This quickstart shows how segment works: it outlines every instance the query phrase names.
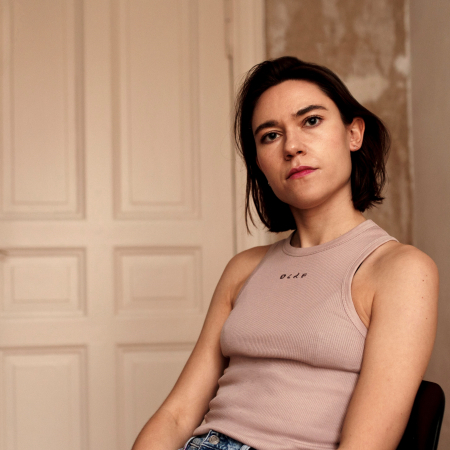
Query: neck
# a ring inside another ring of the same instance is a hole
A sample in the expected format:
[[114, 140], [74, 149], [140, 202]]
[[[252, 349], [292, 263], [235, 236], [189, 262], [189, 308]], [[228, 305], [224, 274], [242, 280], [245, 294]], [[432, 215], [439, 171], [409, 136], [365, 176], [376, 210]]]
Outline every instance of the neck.
[[335, 203], [333, 207], [327, 206], [323, 206], [316, 208], [301, 210], [295, 208], [291, 208], [296, 223], [297, 229], [291, 241], [291, 246], [304, 248], [319, 245], [335, 239], [349, 231], [366, 220], [362, 213], [354, 208], [351, 198], [349, 202]]

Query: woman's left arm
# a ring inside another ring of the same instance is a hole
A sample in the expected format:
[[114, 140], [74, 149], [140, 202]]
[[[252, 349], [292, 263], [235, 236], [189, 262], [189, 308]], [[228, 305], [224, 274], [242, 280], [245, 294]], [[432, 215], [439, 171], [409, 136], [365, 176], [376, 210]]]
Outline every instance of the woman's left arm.
[[426, 255], [414, 247], [397, 244], [381, 258], [374, 275], [375, 288], [370, 323], [366, 341], [360, 376], [350, 403], [344, 422], [339, 450], [395, 450], [402, 436], [408, 420], [415, 396], [428, 364], [434, 343], [437, 321], [438, 285], [438, 273], [435, 263]]

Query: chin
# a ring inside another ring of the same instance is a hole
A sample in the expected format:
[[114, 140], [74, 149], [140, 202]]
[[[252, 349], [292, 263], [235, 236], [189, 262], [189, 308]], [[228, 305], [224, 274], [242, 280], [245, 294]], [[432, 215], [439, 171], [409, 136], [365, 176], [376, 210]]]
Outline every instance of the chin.
[[279, 199], [283, 202], [287, 204], [292, 208], [302, 210], [314, 208], [319, 206], [324, 203], [326, 203], [329, 198], [329, 196], [317, 193], [311, 193], [303, 192], [301, 193], [296, 193], [288, 196], [284, 195], [280, 196], [275, 193]]
[[291, 192], [287, 196], [285, 191], [282, 196], [276, 196], [282, 201], [287, 204], [292, 208], [299, 210], [307, 210], [320, 207], [325, 207], [330, 204], [336, 202], [340, 203], [344, 200], [351, 199], [351, 187], [350, 180], [347, 180], [341, 185], [332, 189], [316, 189], [320, 186], [309, 186], [311, 189], [304, 189], [300, 192]]
[[289, 204], [291, 208], [299, 210], [309, 210], [317, 208], [325, 208], [333, 204], [337, 201], [341, 203], [338, 198], [336, 198], [332, 195], [328, 195], [314, 195], [306, 196], [308, 195], [298, 196], [295, 200], [289, 199], [292, 201], [285, 201], [285, 203]]
[[318, 201], [304, 201], [300, 202], [296, 202], [293, 206], [291, 203], [290, 207], [297, 210], [308, 210], [320, 207], [320, 206], [325, 204], [324, 202]]

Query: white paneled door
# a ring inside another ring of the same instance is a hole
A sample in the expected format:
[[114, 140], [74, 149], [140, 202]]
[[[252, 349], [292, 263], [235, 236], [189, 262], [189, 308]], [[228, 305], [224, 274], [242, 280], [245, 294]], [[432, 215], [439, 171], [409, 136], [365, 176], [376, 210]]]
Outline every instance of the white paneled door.
[[0, 248], [0, 450], [128, 450], [140, 428], [169, 392], [197, 339], [215, 284], [233, 252], [232, 151], [230, 133], [230, 72], [225, 50], [223, 1], [195, 0], [0, 0], [1, 47]]

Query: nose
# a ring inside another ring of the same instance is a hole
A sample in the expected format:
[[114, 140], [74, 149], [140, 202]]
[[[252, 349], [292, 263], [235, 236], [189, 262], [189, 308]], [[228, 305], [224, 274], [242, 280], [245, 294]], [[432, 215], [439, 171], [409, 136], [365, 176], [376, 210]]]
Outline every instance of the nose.
[[285, 136], [284, 148], [283, 149], [285, 159], [288, 160], [292, 159], [295, 155], [304, 153], [305, 151], [298, 133], [292, 132], [288, 132]]

